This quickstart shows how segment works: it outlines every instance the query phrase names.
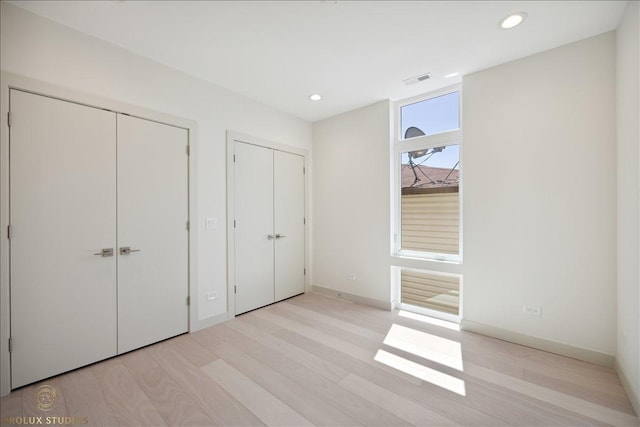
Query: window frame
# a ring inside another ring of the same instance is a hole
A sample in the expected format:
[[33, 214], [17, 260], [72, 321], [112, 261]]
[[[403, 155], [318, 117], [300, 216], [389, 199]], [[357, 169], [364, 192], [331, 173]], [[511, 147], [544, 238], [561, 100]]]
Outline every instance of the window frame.
[[[463, 140], [462, 123], [462, 111], [463, 97], [461, 84], [456, 84], [444, 88], [406, 99], [396, 101], [394, 107], [394, 128], [391, 161], [391, 168], [393, 175], [391, 192], [393, 201], [392, 222], [392, 256], [408, 258], [421, 259], [443, 262], [462, 263], [462, 255], [463, 251], [462, 242], [462, 212], [463, 208], [462, 199], [463, 174], [462, 147]], [[459, 187], [458, 191], [459, 203], [459, 254], [448, 254], [433, 252], [427, 252], [402, 249], [401, 232], [402, 223], [401, 200], [401, 169], [402, 153], [422, 149], [453, 145], [458, 145], [460, 150], [459, 159]], [[406, 139], [402, 137], [401, 115], [402, 107], [446, 95], [455, 92], [459, 93], [458, 115], [459, 119], [459, 129], [450, 131]]]

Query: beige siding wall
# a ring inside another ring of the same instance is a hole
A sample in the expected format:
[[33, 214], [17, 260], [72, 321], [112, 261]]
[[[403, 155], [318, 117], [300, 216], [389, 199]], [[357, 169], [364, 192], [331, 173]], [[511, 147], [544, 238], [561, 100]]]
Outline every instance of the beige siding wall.
[[401, 271], [401, 301], [403, 303], [457, 315], [459, 314], [459, 278], [455, 276], [448, 276], [434, 273], [420, 272], [408, 270]]
[[449, 254], [459, 254], [459, 192], [449, 193], [415, 194], [402, 195], [401, 217], [402, 225], [402, 249]]

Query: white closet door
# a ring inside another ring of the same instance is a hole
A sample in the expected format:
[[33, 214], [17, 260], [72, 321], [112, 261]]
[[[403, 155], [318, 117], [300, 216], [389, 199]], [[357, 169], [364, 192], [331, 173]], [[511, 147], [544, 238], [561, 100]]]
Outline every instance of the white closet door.
[[274, 302], [274, 263], [273, 252], [274, 248], [273, 173], [273, 150], [244, 143], [236, 142], [234, 147], [235, 161], [234, 173], [235, 217], [235, 276], [236, 282], [235, 313], [240, 314]]
[[275, 248], [275, 300], [279, 301], [304, 292], [305, 242], [304, 208], [305, 204], [304, 177], [304, 157], [281, 151], [274, 151], [274, 189], [275, 211], [275, 231], [276, 235]]
[[[188, 331], [188, 308], [187, 304], [188, 288], [188, 158], [187, 153], [188, 135], [186, 130], [150, 121], [118, 114], [117, 146], [118, 170], [118, 350], [120, 354]], [[123, 253], [123, 248], [130, 248], [131, 253]]]
[[10, 241], [11, 261], [11, 329], [13, 346], [11, 356], [12, 384], [14, 388], [116, 355], [116, 256], [93, 255], [104, 249], [116, 249], [116, 149], [115, 144], [116, 118], [114, 113], [11, 89], [10, 104], [12, 123], [10, 129], [10, 220], [13, 234]]

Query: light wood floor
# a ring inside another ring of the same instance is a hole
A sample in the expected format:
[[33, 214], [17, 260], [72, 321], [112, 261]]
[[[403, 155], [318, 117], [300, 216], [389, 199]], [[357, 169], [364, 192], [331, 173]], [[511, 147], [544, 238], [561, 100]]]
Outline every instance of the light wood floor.
[[[185, 335], [23, 388], [0, 400], [2, 417], [55, 416], [87, 417], [90, 425], [127, 426], [150, 425], [234, 426], [247, 425], [303, 426], [307, 425], [446, 426], [526, 426], [639, 425], [614, 370], [466, 332], [461, 332], [391, 312], [313, 294], [306, 294], [244, 315], [215, 327]], [[53, 386], [59, 395], [55, 407], [46, 413], [38, 409], [34, 391], [43, 383]]]

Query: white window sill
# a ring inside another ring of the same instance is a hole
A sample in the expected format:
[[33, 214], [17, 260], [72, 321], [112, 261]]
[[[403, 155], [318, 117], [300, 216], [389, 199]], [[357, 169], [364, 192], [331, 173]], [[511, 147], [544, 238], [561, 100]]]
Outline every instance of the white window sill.
[[462, 265], [462, 260], [460, 256], [451, 256], [435, 254], [428, 253], [420, 254], [422, 253], [404, 252], [397, 252], [392, 255], [392, 257], [400, 259], [413, 260], [417, 260], [446, 263]]

